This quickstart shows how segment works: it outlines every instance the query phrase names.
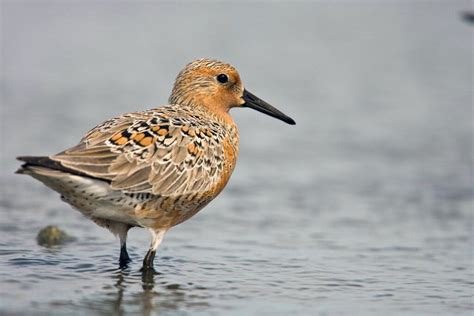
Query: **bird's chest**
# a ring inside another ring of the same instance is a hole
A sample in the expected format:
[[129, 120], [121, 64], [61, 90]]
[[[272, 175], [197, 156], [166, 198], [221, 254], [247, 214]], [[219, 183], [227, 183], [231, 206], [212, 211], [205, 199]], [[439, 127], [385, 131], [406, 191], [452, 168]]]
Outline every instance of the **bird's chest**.
[[227, 131], [226, 136], [223, 140], [223, 153], [224, 159], [223, 170], [221, 175], [220, 180], [216, 185], [212, 193], [216, 195], [221, 192], [229, 180], [232, 173], [235, 167], [237, 161], [239, 150], [239, 137], [237, 128], [234, 126]]
[[[222, 166], [214, 183], [203, 191], [195, 191], [191, 193], [166, 196], [162, 196], [143, 205], [137, 213], [142, 219], [143, 226], [170, 227], [176, 225], [186, 220], [194, 215], [215, 198], [224, 188], [228, 182], [236, 164], [239, 150], [239, 136], [236, 128], [231, 128], [222, 132], [220, 142], [222, 150], [217, 151], [212, 155], [220, 155], [219, 159], [222, 159]], [[195, 181], [193, 178], [189, 181]]]

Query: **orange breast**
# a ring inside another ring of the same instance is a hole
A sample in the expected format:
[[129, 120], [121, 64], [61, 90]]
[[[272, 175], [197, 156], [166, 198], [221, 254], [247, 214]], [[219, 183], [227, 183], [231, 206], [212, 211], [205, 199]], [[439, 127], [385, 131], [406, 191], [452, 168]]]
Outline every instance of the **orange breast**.
[[183, 196], [174, 196], [164, 197], [154, 200], [150, 200], [138, 207], [135, 211], [135, 216], [146, 226], [158, 229], [163, 228], [168, 229], [188, 219], [193, 216], [217, 196], [224, 188], [228, 182], [236, 164], [238, 153], [238, 135], [236, 130], [230, 137], [226, 137], [223, 143], [223, 151], [225, 164], [219, 180], [210, 190], [200, 193], [194, 193]]
[[[226, 138], [223, 145], [224, 149], [224, 159], [225, 163], [223, 172], [220, 180], [209, 193], [209, 196], [216, 197], [224, 188], [229, 180], [232, 173], [235, 167], [237, 159], [238, 153], [238, 143], [236, 145], [235, 140], [232, 142], [230, 138]], [[238, 141], [238, 136], [236, 136], [237, 140]]]

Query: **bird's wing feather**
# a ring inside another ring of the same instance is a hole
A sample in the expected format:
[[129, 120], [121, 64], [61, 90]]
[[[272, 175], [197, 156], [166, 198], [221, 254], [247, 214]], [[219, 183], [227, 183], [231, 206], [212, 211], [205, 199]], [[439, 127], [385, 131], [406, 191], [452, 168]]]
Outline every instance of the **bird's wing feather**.
[[167, 196], [209, 191], [218, 182], [224, 168], [223, 133], [219, 125], [187, 112], [170, 106], [158, 109], [128, 114], [107, 121], [96, 127], [87, 133], [78, 145], [51, 157], [66, 167], [94, 177], [110, 181], [113, 189], [122, 190], [129, 192], [147, 192]]

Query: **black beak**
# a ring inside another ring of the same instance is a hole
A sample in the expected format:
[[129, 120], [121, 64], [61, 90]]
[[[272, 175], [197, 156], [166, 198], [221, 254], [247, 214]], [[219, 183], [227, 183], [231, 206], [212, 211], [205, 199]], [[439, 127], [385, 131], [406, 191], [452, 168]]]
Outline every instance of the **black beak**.
[[245, 102], [241, 107], [247, 107], [251, 108], [268, 115], [281, 120], [291, 125], [295, 125], [295, 121], [291, 118], [287, 116], [280, 111], [261, 99], [257, 97], [245, 89], [242, 97]]

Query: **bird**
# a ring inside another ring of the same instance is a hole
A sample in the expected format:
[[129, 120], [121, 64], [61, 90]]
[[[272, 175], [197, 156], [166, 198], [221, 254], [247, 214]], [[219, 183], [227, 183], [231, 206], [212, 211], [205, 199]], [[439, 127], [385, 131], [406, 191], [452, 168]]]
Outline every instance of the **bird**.
[[127, 113], [105, 121], [87, 132], [77, 145], [50, 156], [22, 156], [16, 158], [23, 163], [16, 173], [30, 175], [61, 195], [61, 199], [90, 219], [119, 237], [120, 245], [119, 267], [127, 267], [131, 260], [126, 247], [127, 235], [130, 228], [139, 227], [148, 229], [151, 234], [151, 244], [143, 260], [142, 270], [153, 270], [156, 251], [167, 231], [190, 218], [212, 201], [225, 187], [234, 169], [239, 151], [239, 136], [237, 126], [228, 111], [233, 108], [251, 108], [294, 126], [296, 121], [245, 89], [238, 72], [232, 65], [213, 59], [197, 59], [187, 64], [177, 76], [167, 105], [147, 110]]

